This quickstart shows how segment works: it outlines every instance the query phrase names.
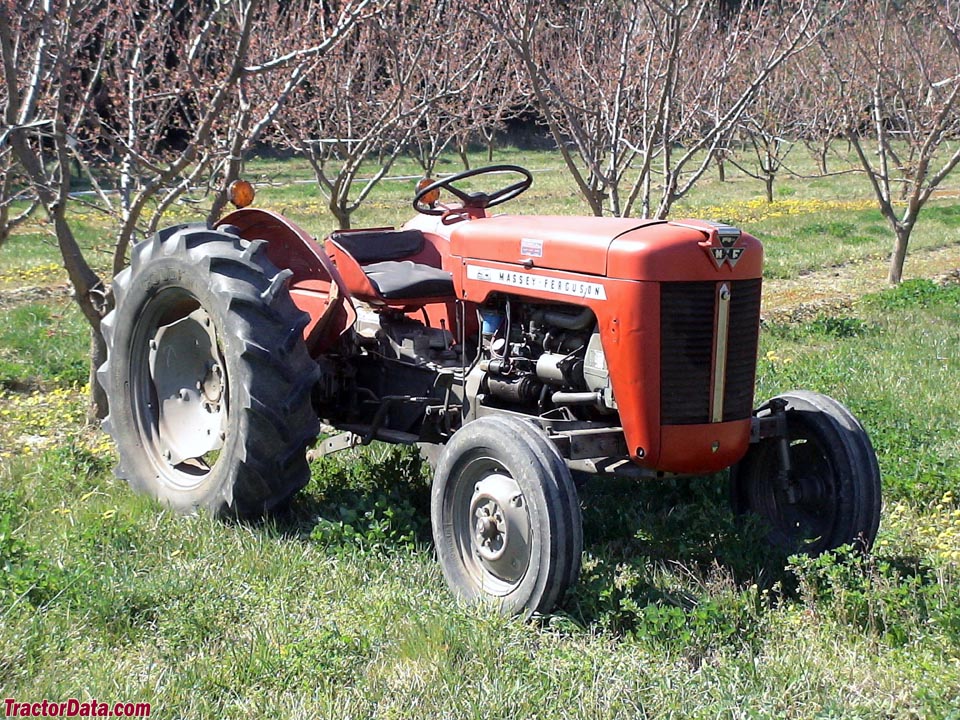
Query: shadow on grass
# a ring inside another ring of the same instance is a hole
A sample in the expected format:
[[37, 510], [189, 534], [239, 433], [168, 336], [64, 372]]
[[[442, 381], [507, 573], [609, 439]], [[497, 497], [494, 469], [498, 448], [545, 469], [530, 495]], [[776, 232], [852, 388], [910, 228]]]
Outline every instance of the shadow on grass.
[[[592, 477], [579, 489], [584, 523], [585, 551], [580, 579], [559, 609], [563, 616], [584, 628], [602, 628], [616, 634], [635, 633], [644, 627], [661, 632], [667, 627], [676, 628], [682, 637], [693, 617], [706, 624], [717, 623], [717, 609], [710, 606], [722, 592], [739, 596], [741, 587], [771, 588], [784, 577], [785, 557], [771, 552], [760, 528], [735, 518], [728, 507], [726, 478], [722, 475], [699, 479], [641, 481]], [[313, 462], [311, 483], [286, 508], [270, 517], [269, 528], [280, 536], [321, 545], [331, 552], [375, 551], [392, 552], [432, 547], [430, 524], [430, 473], [414, 447], [375, 446]], [[730, 623], [723, 619], [717, 632], [724, 634]]]
[[579, 491], [583, 508], [585, 553], [579, 584], [571, 590], [564, 608], [580, 626], [601, 628], [616, 633], [677, 643], [679, 648], [704, 647], [737, 639], [748, 640], [756, 633], [761, 602], [767, 602], [770, 592], [781, 593], [789, 583], [785, 555], [772, 549], [758, 523], [735, 517], [729, 507], [726, 475], [696, 478], [632, 481], [614, 478], [593, 478]]
[[[914, 558], [863, 559], [839, 553], [793, 562], [770, 546], [759, 522], [734, 516], [729, 507], [727, 478], [724, 474], [700, 478], [641, 481], [592, 477], [580, 488], [585, 549], [579, 582], [571, 589], [555, 615], [543, 619], [548, 625], [571, 623], [582, 630], [601, 631], [673, 647], [696, 666], [711, 650], [724, 645], [753, 646], [763, 642], [766, 612], [788, 602], [814, 602], [867, 629], [884, 628], [883, 633], [907, 637], [910, 628], [897, 629], [886, 619], [877, 620], [873, 602], [887, 617], [895, 615], [893, 605], [921, 594], [937, 592], [936, 582]], [[332, 553], [374, 552], [391, 553], [431, 548], [429, 472], [414, 447], [379, 446], [313, 462], [311, 483], [286, 507], [258, 527], [279, 537], [320, 545]]]
[[289, 504], [273, 513], [269, 521], [271, 527], [282, 536], [316, 543], [335, 551], [349, 549], [388, 551], [407, 549], [431, 543], [429, 474], [416, 447], [375, 444], [367, 448], [361, 448], [320, 459], [312, 462], [310, 483]]

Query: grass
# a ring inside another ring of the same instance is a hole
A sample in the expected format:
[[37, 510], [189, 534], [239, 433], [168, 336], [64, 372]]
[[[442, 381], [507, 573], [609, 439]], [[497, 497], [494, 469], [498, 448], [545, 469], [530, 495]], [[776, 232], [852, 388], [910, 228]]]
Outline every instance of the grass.
[[69, 296], [44, 302], [32, 302], [15, 306], [4, 312], [4, 321], [0, 329], [0, 388], [15, 389], [26, 389], [44, 384], [63, 385], [81, 384], [87, 380], [89, 364], [85, 354], [89, 349], [86, 322], [75, 309], [75, 305]]
[[[759, 528], [737, 522], [727, 510], [725, 477], [653, 482], [591, 481], [582, 492], [586, 546], [581, 581], [558, 612], [531, 624], [456, 605], [444, 585], [428, 534], [429, 479], [415, 454], [383, 445], [314, 462], [312, 482], [287, 511], [255, 525], [173, 515], [112, 479], [113, 449], [100, 433], [82, 426], [86, 336], [82, 319], [65, 296], [15, 298], [4, 304], [0, 343], [0, 686], [5, 696], [31, 701], [74, 697], [151, 702], [155, 717], [503, 717], [956, 718], [960, 695], [960, 446], [954, 401], [960, 384], [960, 289], [917, 280], [864, 298], [845, 312], [763, 329], [757, 398], [801, 387], [832, 394], [852, 408], [870, 432], [884, 474], [886, 505], [874, 555], [865, 560], [843, 553], [784, 562], [765, 551]], [[881, 256], [888, 242], [871, 210], [841, 204], [863, 201], [850, 175], [814, 182], [784, 181], [791, 191], [769, 208], [753, 201], [763, 187], [732, 175], [691, 197], [679, 214], [729, 217], [766, 239], [769, 261], [787, 278], [826, 262]], [[33, 226], [0, 251], [0, 289], [62, 282]], [[316, 233], [327, 221], [308, 186], [261, 189], [262, 204], [289, 212]], [[521, 209], [572, 213], [580, 207], [560, 173], [541, 172]], [[373, 223], [384, 206], [402, 222], [410, 192], [406, 181], [385, 184], [356, 224]], [[955, 237], [956, 204], [940, 199], [917, 242], [933, 245]], [[560, 165], [555, 155], [513, 153], [500, 158], [544, 170]], [[301, 176], [296, 164], [263, 160], [262, 176]], [[414, 174], [414, 168], [400, 165], [395, 174]]]
[[854, 410], [869, 431], [880, 461], [888, 496], [929, 503], [960, 487], [960, 430], [956, 422], [956, 393], [960, 384], [960, 285], [941, 288], [926, 280], [913, 280], [897, 288], [863, 298], [852, 316], [821, 316], [802, 326], [770, 326], [762, 336], [758, 396], [767, 397], [792, 388], [807, 387], [841, 398]]

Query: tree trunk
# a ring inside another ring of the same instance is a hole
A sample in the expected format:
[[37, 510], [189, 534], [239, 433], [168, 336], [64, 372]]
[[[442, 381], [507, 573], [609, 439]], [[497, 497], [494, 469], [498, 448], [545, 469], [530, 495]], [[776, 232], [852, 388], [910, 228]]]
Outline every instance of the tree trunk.
[[347, 230], [351, 229], [351, 225], [350, 212], [344, 207], [332, 199], [329, 206], [332, 213], [337, 221], [340, 230]]
[[767, 203], [773, 203], [774, 200], [773, 195], [774, 179], [776, 178], [771, 174], [767, 174], [764, 178], [766, 193]]
[[495, 141], [491, 138], [487, 143], [487, 159], [488, 163], [492, 163], [494, 156], [494, 147]]
[[717, 153], [715, 157], [716, 163], [717, 165], [719, 181], [723, 184], [726, 180], [725, 173], [725, 164], [724, 159], [721, 153]]
[[890, 262], [888, 277], [888, 281], [892, 284], [898, 284], [902, 281], [903, 269], [909, 241], [912, 229], [912, 226], [896, 225], [895, 230], [896, 238]]
[[107, 350], [105, 341], [99, 326], [91, 328], [91, 348], [90, 352], [91, 360], [89, 379], [90, 395], [88, 399], [87, 418], [88, 423], [93, 424], [97, 423], [106, 417], [108, 409], [108, 399], [104, 390], [98, 381], [96, 375], [97, 370], [107, 360]]
[[467, 148], [465, 144], [458, 144], [457, 150], [465, 171], [470, 171], [470, 163], [469, 158], [467, 154]]
[[106, 359], [106, 348], [101, 329], [101, 319], [110, 309], [110, 298], [102, 281], [90, 266], [81, 251], [71, 228], [65, 217], [65, 207], [61, 204], [52, 206], [48, 205], [47, 213], [53, 216], [57, 240], [62, 259], [74, 290], [75, 300], [91, 328], [91, 348], [90, 393], [87, 418], [90, 423], [106, 417], [108, 411], [108, 400], [96, 377], [96, 371]]
[[9, 237], [10, 233], [10, 227], [8, 223], [8, 210], [5, 204], [0, 210], [0, 248], [2, 248]]

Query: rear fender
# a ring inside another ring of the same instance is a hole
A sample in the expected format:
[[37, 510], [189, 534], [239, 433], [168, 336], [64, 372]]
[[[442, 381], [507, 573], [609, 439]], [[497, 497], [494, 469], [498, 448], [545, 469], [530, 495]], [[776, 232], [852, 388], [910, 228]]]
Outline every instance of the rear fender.
[[263, 239], [267, 241], [266, 255], [275, 265], [292, 271], [289, 286], [291, 296], [295, 304], [311, 318], [304, 330], [304, 337], [308, 348], [314, 357], [334, 348], [340, 335], [352, 326], [356, 318], [356, 313], [342, 278], [328, 256], [312, 236], [289, 219], [270, 211], [258, 209], [240, 209], [229, 214], [220, 221], [217, 226], [231, 225], [237, 228], [241, 237], [248, 240]]

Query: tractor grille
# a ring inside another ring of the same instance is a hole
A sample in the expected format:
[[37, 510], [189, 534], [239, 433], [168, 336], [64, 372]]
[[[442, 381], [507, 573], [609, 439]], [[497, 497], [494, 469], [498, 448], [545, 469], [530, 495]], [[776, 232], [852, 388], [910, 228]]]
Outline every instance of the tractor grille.
[[[716, 311], [715, 306], [718, 282], [682, 282], [661, 284], [661, 425], [703, 424], [710, 422], [711, 372], [715, 349], [714, 328]], [[761, 280], [754, 279], [730, 282], [731, 291], [723, 411], [723, 422], [748, 418], [752, 410], [759, 325]]]

